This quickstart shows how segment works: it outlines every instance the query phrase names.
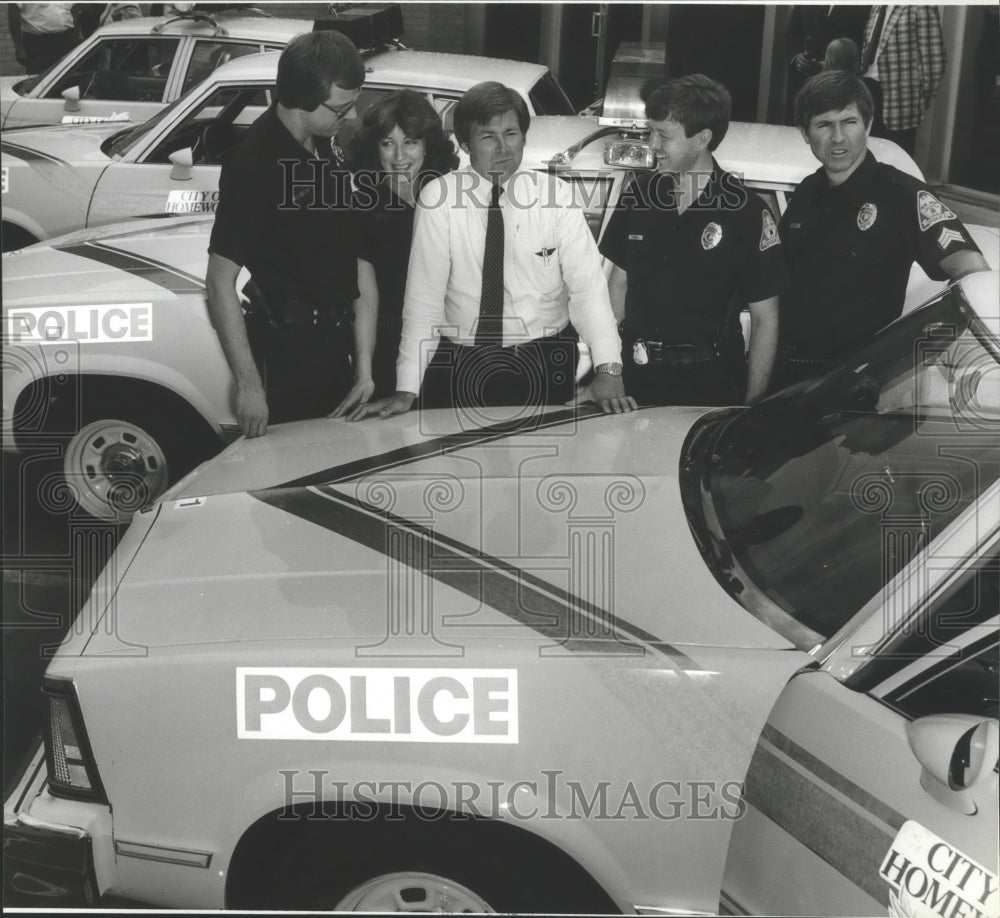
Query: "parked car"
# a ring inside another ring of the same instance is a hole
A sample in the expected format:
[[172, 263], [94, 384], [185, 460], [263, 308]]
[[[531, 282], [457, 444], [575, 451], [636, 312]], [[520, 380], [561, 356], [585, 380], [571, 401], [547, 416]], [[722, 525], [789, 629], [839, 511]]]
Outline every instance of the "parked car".
[[303, 19], [273, 18], [258, 10], [224, 10], [212, 16], [202, 13], [122, 20], [102, 26], [42, 74], [0, 77], [0, 123], [5, 131], [16, 127], [118, 121], [141, 123], [161, 111], [165, 106], [207, 77], [218, 65], [239, 56], [283, 48], [293, 36], [312, 29], [313, 22]]
[[997, 915], [998, 608], [1000, 604], [1000, 275], [967, 276], [885, 330], [827, 374], [744, 409], [654, 408], [620, 416], [567, 408], [416, 412], [362, 425], [328, 418], [279, 426], [265, 438], [236, 442], [135, 517], [108, 569], [47, 669], [47, 738], [5, 804], [5, 868], [14, 891], [43, 893], [46, 907], [121, 897], [157, 907], [457, 911], [624, 911], [648, 914]]
[[[59, 125], [4, 133], [0, 148], [4, 181], [2, 237], [4, 252], [65, 233], [136, 217], [215, 212], [221, 158], [239, 142], [245, 130], [272, 102], [279, 53], [245, 55], [222, 66], [172, 104], [141, 124], [124, 126], [118, 123]], [[467, 55], [392, 49], [366, 57], [366, 81], [356, 107], [359, 113], [383, 94], [406, 87], [424, 93], [446, 121], [462, 92], [485, 79], [497, 79], [521, 93], [533, 114], [572, 115], [572, 106], [546, 66]]]

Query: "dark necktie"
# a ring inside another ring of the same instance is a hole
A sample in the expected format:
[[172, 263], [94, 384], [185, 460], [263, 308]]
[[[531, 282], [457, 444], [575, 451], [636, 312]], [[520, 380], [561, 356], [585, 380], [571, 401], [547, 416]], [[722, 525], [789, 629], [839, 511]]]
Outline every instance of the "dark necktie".
[[503, 287], [504, 233], [503, 215], [500, 206], [500, 195], [504, 192], [499, 184], [493, 184], [489, 208], [483, 261], [480, 309], [475, 339], [476, 346], [491, 344], [502, 345]]
[[888, 6], [881, 5], [876, 8], [876, 16], [871, 35], [865, 44], [863, 50], [860, 63], [860, 72], [862, 76], [867, 72], [874, 60], [885, 22]]

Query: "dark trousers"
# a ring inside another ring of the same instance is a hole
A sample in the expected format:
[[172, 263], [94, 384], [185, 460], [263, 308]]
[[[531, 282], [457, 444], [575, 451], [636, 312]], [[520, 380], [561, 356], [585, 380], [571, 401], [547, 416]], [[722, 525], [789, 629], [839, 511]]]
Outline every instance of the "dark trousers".
[[26, 58], [25, 68], [28, 74], [39, 74], [45, 70], [75, 48], [79, 41], [79, 37], [74, 29], [59, 33], [38, 34], [22, 32], [22, 40]]
[[391, 395], [396, 391], [396, 366], [401, 338], [401, 324], [397, 322], [389, 323], [384, 323], [380, 321], [377, 328], [377, 335], [372, 357], [372, 375], [375, 386], [374, 397], [381, 397]]
[[487, 346], [463, 346], [443, 337], [427, 369], [421, 392], [421, 407], [449, 407], [538, 406], [565, 403], [573, 397], [578, 354], [576, 333], [568, 328], [557, 334], [511, 347]]
[[353, 381], [351, 357], [354, 342], [350, 325], [336, 326], [286, 325], [280, 328], [254, 327], [249, 328], [251, 347], [264, 380], [269, 412], [269, 424], [325, 416], [337, 407], [350, 389]]
[[743, 402], [745, 386], [737, 377], [732, 368], [723, 358], [717, 357], [687, 366], [676, 366], [665, 363], [637, 365], [629, 359], [624, 365], [623, 377], [626, 393], [635, 398], [640, 405], [671, 405], [716, 406], [738, 405]]

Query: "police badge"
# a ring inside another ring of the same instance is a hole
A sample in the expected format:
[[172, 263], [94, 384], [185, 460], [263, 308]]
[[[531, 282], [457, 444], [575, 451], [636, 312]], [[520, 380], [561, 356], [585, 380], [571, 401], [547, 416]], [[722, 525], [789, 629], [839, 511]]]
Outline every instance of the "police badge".
[[877, 206], [873, 203], [867, 202], [860, 207], [857, 217], [857, 226], [862, 232], [866, 231], [872, 227], [876, 221], [878, 214]]
[[635, 342], [633, 346], [633, 362], [638, 365], [643, 365], [647, 364], [649, 359], [647, 350], [643, 341], [640, 339]]
[[759, 242], [759, 251], [763, 252], [772, 247], [780, 244], [780, 239], [775, 221], [767, 209], [762, 211], [762, 230]]
[[705, 227], [701, 236], [701, 244], [703, 249], [707, 251], [717, 246], [722, 238], [722, 229], [719, 224], [712, 222]]

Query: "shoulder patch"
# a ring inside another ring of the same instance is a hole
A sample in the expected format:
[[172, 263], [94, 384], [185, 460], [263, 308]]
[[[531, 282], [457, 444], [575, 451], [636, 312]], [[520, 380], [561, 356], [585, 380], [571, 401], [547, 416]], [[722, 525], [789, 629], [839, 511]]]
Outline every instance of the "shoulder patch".
[[926, 231], [933, 226], [941, 222], [957, 219], [956, 215], [952, 212], [929, 191], [925, 190], [920, 190], [917, 195], [916, 203], [919, 221], [919, 227], [921, 231]]
[[771, 213], [766, 208], [761, 212], [762, 220], [762, 229], [759, 244], [759, 251], [763, 252], [772, 247], [780, 244], [780, 239], [777, 227]]

